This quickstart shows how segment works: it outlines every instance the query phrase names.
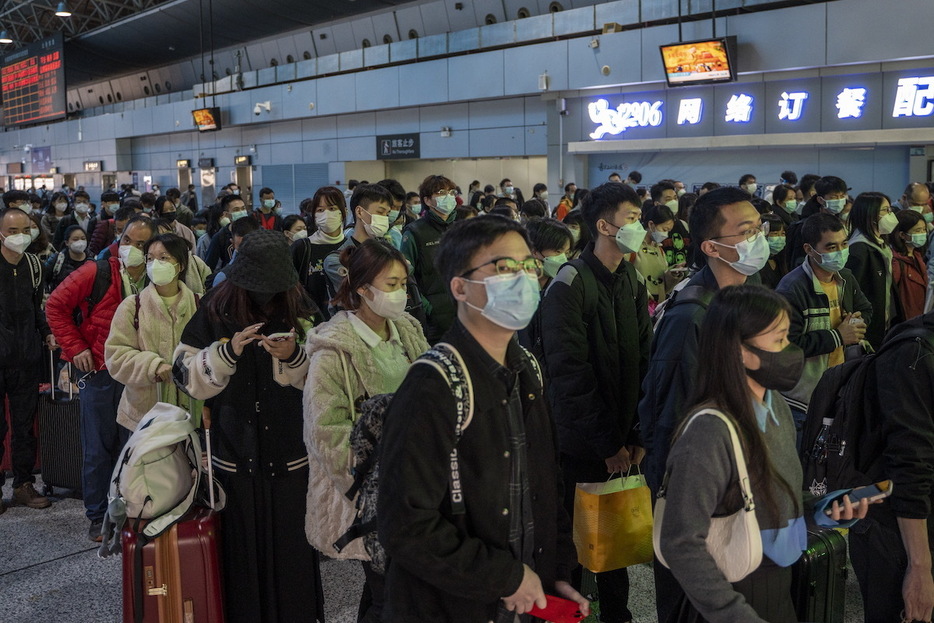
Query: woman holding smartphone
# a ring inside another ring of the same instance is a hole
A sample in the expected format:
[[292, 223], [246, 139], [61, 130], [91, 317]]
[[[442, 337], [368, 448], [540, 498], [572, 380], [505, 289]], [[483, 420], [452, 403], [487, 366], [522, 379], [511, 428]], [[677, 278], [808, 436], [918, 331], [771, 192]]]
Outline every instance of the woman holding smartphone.
[[304, 340], [312, 313], [311, 304], [291, 264], [288, 243], [280, 231], [258, 230], [247, 234], [238, 248], [236, 260], [225, 268], [226, 280], [209, 292], [184, 330], [175, 353], [173, 373], [177, 383], [196, 399], [210, 400], [214, 472], [228, 494], [221, 529], [222, 557], [223, 561], [227, 623], [254, 623], [262, 621], [323, 621], [323, 603], [317, 554], [305, 538], [305, 499], [309, 476], [309, 462], [303, 439], [302, 392], [309, 363], [300, 342]]
[[[674, 512], [665, 513], [659, 537], [659, 548], [686, 595], [676, 609], [678, 621], [792, 623], [797, 620], [791, 598], [791, 567], [807, 546], [806, 521], [831, 526], [865, 516], [869, 503], [865, 500], [855, 507], [848, 501], [819, 504], [806, 510], [802, 498], [802, 472], [795, 446], [795, 427], [789, 408], [779, 392], [795, 386], [804, 364], [803, 351], [788, 341], [789, 309], [784, 297], [757, 286], [738, 286], [721, 289], [709, 307], [699, 338], [699, 357], [717, 365], [699, 365], [692, 405], [676, 435], [667, 464], [665, 492], [666, 506]], [[695, 414], [708, 408], [723, 413], [736, 431], [745, 456], [764, 552], [760, 566], [742, 580], [730, 584], [705, 547], [712, 516], [728, 516], [743, 507], [738, 482], [738, 472], [727, 423], [712, 414]], [[823, 513], [825, 507], [831, 509], [830, 518]]]

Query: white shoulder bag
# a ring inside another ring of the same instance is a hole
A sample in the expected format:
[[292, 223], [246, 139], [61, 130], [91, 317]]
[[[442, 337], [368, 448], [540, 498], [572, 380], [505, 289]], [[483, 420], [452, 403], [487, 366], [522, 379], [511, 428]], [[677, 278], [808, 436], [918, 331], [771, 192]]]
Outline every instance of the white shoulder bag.
[[[744, 454], [734, 425], [730, 419], [718, 410], [705, 409], [694, 414], [685, 426], [685, 431], [698, 416], [710, 415], [720, 418], [729, 430], [744, 506], [734, 513], [725, 517], [711, 517], [706, 542], [706, 549], [728, 581], [732, 583], [743, 579], [759, 567], [763, 556], [762, 542]], [[663, 483], [658, 493], [654, 514], [653, 545], [656, 556], [665, 567], [669, 567], [661, 552], [660, 538], [666, 507], [665, 496], [670, 472], [666, 472]]]

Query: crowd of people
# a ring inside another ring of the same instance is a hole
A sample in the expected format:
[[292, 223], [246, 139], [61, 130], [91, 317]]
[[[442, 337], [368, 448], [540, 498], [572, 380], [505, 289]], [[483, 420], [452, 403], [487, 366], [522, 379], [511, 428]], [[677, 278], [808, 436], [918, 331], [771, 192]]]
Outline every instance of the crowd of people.
[[[445, 175], [430, 175], [410, 192], [394, 179], [324, 187], [286, 213], [272, 188], [262, 188], [254, 210], [235, 183], [222, 188], [214, 203], [199, 210], [194, 187], [160, 194], [107, 190], [95, 207], [84, 190], [39, 195], [6, 191], [0, 216], [0, 392], [9, 398], [14, 503], [42, 510], [52, 503], [34, 488], [35, 418], [44, 348], [55, 353], [57, 381], [79, 387], [83, 462], [82, 489], [90, 540], [100, 540], [114, 462], [142, 417], [159, 401], [198, 411], [212, 428], [214, 471], [227, 493], [221, 539], [228, 621], [323, 621], [319, 555], [361, 561], [365, 577], [359, 621], [514, 621], [553, 594], [589, 609], [571, 531], [576, 483], [602, 482], [640, 466], [653, 492], [663, 491], [668, 505], [659, 544], [667, 565], [654, 564], [658, 621], [793, 621], [791, 567], [807, 546], [807, 526], [846, 527], [867, 621], [930, 621], [934, 602], [930, 524], [934, 472], [934, 323], [930, 245], [934, 224], [930, 184], [911, 183], [896, 200], [879, 191], [852, 195], [840, 177], [782, 173], [780, 184], [760, 186], [750, 173], [731, 186], [708, 182], [692, 193], [674, 178], [643, 186], [639, 171], [585, 189], [568, 182], [557, 199], [539, 182], [527, 201], [509, 178], [494, 186], [472, 181], [466, 193]], [[870, 477], [896, 483], [884, 505], [852, 504], [843, 493], [818, 501], [802, 495], [802, 436], [817, 383], [828, 369], [880, 349], [893, 334], [920, 327], [932, 337], [883, 351], [863, 392], [885, 423]], [[367, 399], [391, 393], [379, 444], [378, 536], [390, 564], [376, 565], [361, 538], [334, 550], [359, 511], [347, 494], [354, 483], [351, 432]], [[729, 582], [705, 547], [711, 519], [742, 507], [730, 430], [737, 434], [746, 455], [765, 555], [759, 568], [739, 582]], [[601, 621], [631, 622], [626, 568], [596, 574]], [[438, 348], [455, 363], [438, 365]], [[701, 417], [714, 409], [727, 419]]]

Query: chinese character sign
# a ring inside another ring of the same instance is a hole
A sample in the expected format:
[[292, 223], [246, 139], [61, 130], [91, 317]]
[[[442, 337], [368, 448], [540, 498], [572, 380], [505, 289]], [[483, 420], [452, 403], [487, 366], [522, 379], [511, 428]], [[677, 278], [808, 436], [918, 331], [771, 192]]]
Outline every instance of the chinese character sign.
[[725, 114], [725, 121], [728, 122], [748, 123], [751, 119], [754, 103], [754, 98], [746, 94], [734, 94], [727, 104]]
[[703, 112], [703, 98], [688, 98], [680, 100], [677, 122], [678, 125], [690, 124], [693, 125], [700, 123]]
[[837, 115], [838, 119], [859, 118], [862, 116], [863, 109], [866, 99], [867, 88], [844, 88], [837, 96], [836, 103], [836, 107], [838, 111]]
[[902, 116], [930, 116], [934, 111], [934, 75], [924, 77], [909, 77], [898, 80], [897, 88], [892, 116], [896, 118]]
[[792, 92], [794, 93], [782, 92], [779, 104], [779, 120], [786, 120], [795, 121], [800, 119], [804, 108], [804, 103], [808, 96], [808, 92]]

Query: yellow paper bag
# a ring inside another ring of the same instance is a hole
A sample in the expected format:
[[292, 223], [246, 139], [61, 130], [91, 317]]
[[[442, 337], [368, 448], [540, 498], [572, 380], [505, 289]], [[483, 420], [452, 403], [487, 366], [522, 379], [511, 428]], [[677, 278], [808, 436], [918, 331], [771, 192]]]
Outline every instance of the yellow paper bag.
[[573, 540], [577, 549], [579, 562], [590, 571], [600, 573], [651, 561], [653, 557], [652, 532], [652, 512], [650, 491], [645, 482], [644, 476], [637, 474], [611, 480], [604, 483], [578, 483], [575, 493], [573, 527]]

